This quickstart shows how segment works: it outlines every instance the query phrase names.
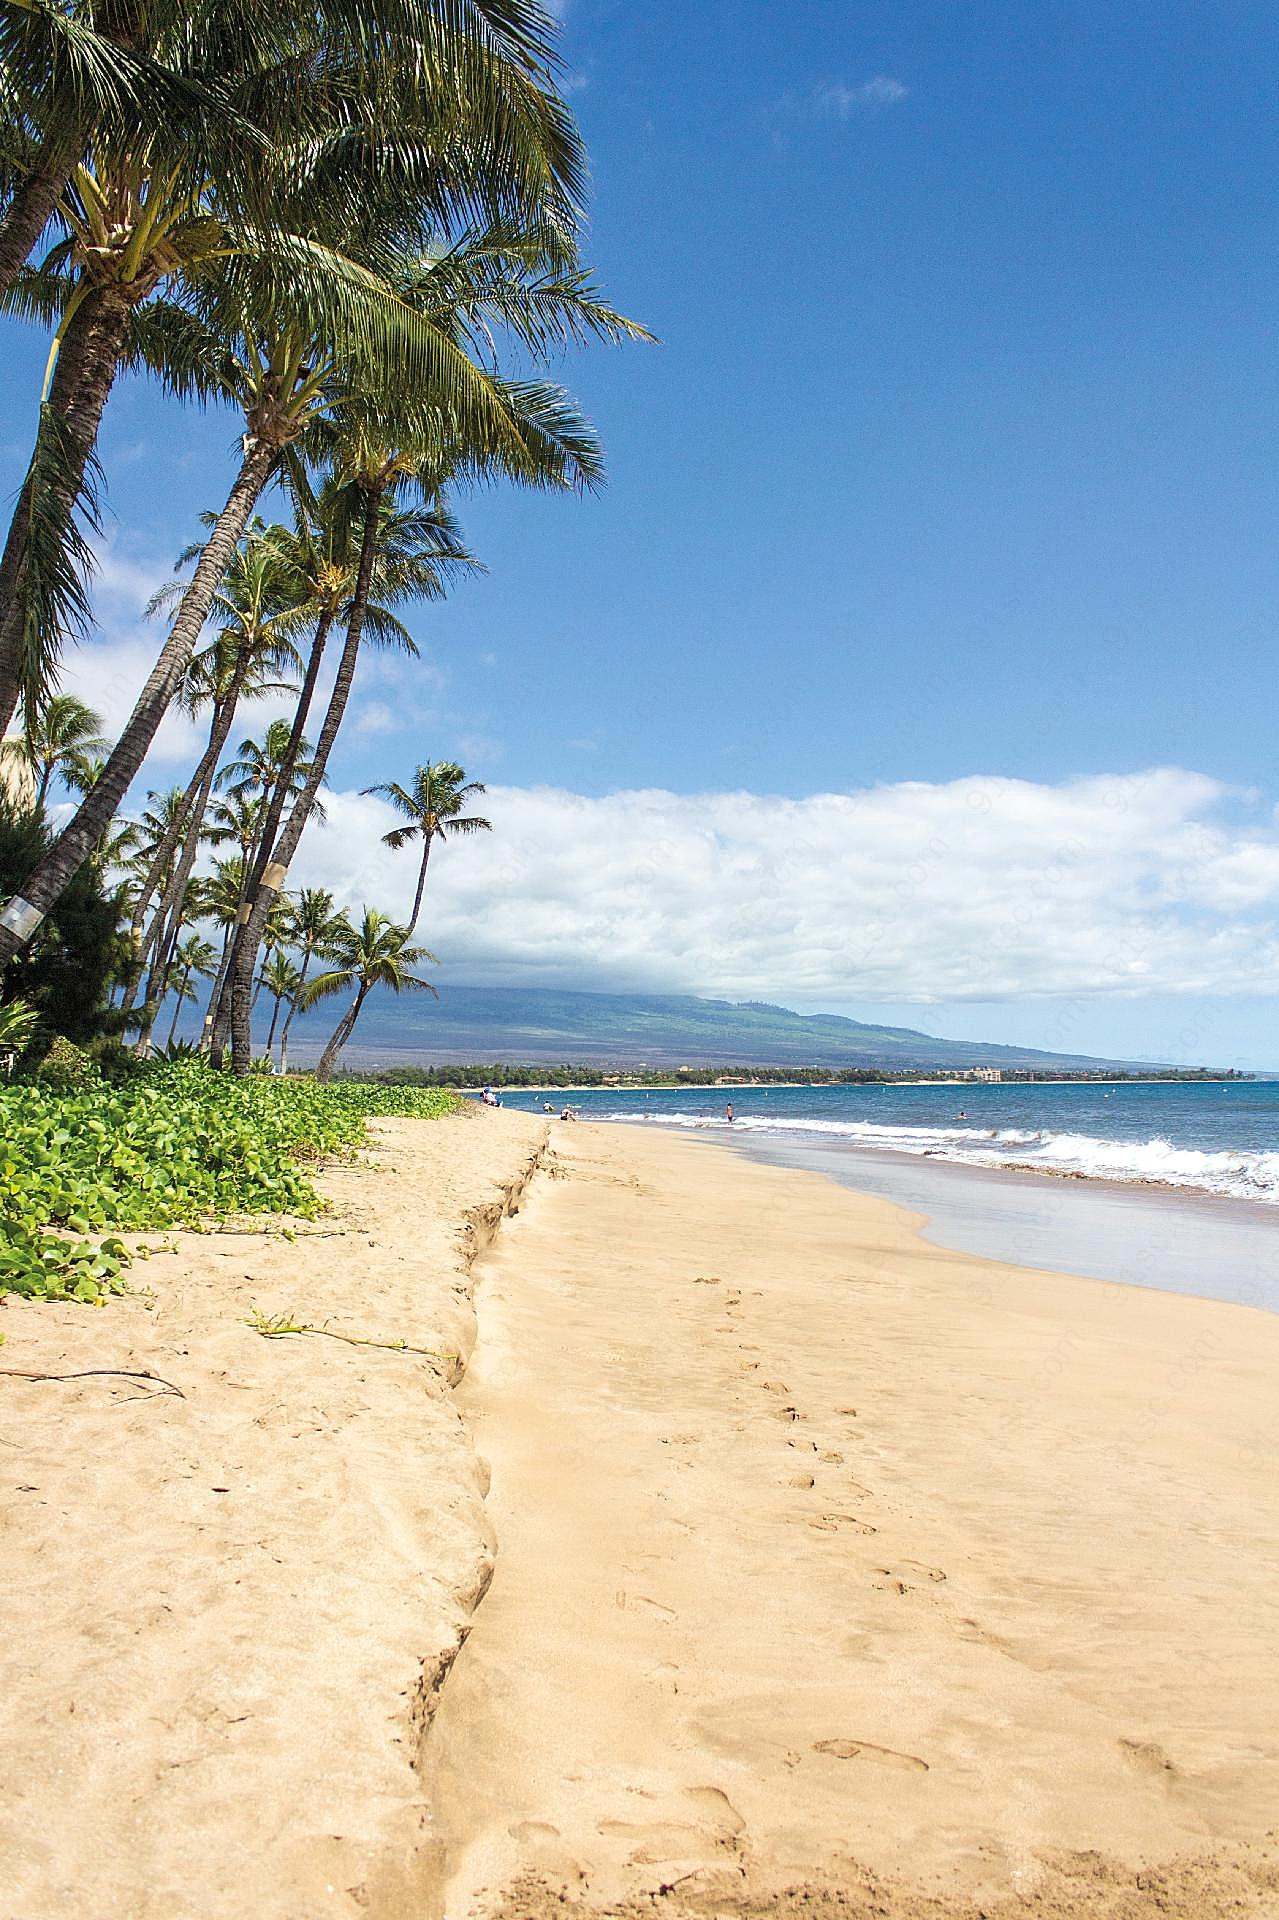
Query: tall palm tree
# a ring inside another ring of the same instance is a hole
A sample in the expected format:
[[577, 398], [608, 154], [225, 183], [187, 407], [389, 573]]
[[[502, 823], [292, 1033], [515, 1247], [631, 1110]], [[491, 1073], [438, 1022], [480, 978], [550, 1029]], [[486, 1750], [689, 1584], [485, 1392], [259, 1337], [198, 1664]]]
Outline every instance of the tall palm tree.
[[[454, 434], [460, 447], [486, 451], [494, 464], [528, 465], [514, 426], [510, 392], [461, 349], [439, 317], [423, 317], [391, 294], [389, 283], [358, 278], [354, 289], [365, 326], [354, 333], [347, 315], [333, 307], [323, 316], [314, 307], [315, 285], [277, 275], [270, 287], [257, 287], [259, 299], [274, 305], [300, 303], [302, 318], [285, 320], [264, 348], [256, 323], [245, 310], [235, 382], [247, 423], [240, 468], [183, 598], [168, 638], [99, 781], [0, 915], [0, 967], [30, 938], [99, 836], [135, 776], [180, 684], [218, 586], [260, 493], [290, 445], [314, 416], [359, 390], [405, 416], [414, 411]], [[356, 646], [369, 596], [376, 549], [376, 511], [367, 542], [368, 570], [360, 585]], [[375, 490], [377, 510], [395, 469], [394, 459]], [[337, 390], [335, 352], [342, 359], [347, 385]], [[251, 989], [251, 966], [243, 985]]]
[[324, 1049], [315, 1073], [318, 1080], [329, 1079], [340, 1053], [351, 1037], [366, 999], [375, 986], [384, 986], [396, 994], [406, 990], [422, 990], [438, 997], [434, 985], [409, 971], [418, 964], [436, 960], [425, 948], [410, 945], [408, 929], [391, 921], [376, 910], [366, 908], [359, 929], [347, 923], [335, 946], [336, 965], [303, 987], [300, 999], [305, 1009], [354, 987], [354, 997]]
[[275, 950], [263, 964], [259, 976], [260, 986], [273, 997], [274, 1007], [264, 1055], [268, 1061], [272, 1060], [275, 1037], [282, 1004], [286, 999], [291, 1001], [301, 988], [299, 968], [281, 951]]
[[176, 948], [173, 958], [174, 976], [170, 988], [175, 996], [175, 1009], [165, 1045], [172, 1047], [183, 1005], [186, 1001], [195, 999], [197, 994], [192, 979], [211, 977], [215, 969], [217, 956], [213, 944], [198, 934], [192, 933]]
[[110, 744], [102, 732], [102, 717], [84, 702], [72, 695], [54, 695], [34, 719], [27, 732], [27, 751], [38, 777], [37, 805], [43, 809], [53, 777], [60, 773], [73, 779], [81, 771], [88, 756], [95, 755]]
[[213, 978], [213, 984], [203, 1019], [202, 1045], [208, 1046], [222, 982], [229, 959], [232, 937], [243, 898], [244, 870], [242, 858], [237, 856], [216, 863], [212, 874], [203, 879], [200, 902], [200, 918], [211, 922], [222, 933], [220, 956]]
[[[90, 468], [102, 414], [119, 366], [155, 348], [155, 311], [195, 301], [230, 260], [354, 290], [341, 236], [384, 229], [393, 206], [401, 233], [435, 222], [450, 231], [459, 220], [552, 209], [570, 230], [579, 205], [583, 155], [571, 119], [547, 83], [547, 18], [527, 0], [431, 0], [407, 14], [391, 0], [333, 0], [251, 16], [233, 0], [202, 5], [197, 31], [170, 5], [137, 0], [138, 18], [150, 13], [150, 50], [191, 91], [213, 82], [229, 111], [217, 116], [100, 117], [56, 166], [58, 218], [66, 236], [39, 274], [10, 290], [19, 310], [57, 323], [36, 445], [0, 564], [0, 734], [7, 726], [20, 691], [33, 707], [49, 692], [62, 640], [88, 617], [83, 578], [89, 552], [74, 523], [76, 501], [95, 512]], [[6, 0], [5, 12], [23, 11], [23, 0]]]
[[[365, 395], [354, 394], [330, 413], [330, 459], [360, 496], [359, 566], [346, 624], [346, 641], [317, 743], [313, 773], [276, 840], [265, 840], [258, 874], [250, 889], [250, 918], [236, 936], [231, 973], [231, 1025], [236, 1072], [247, 1072], [251, 1061], [250, 1013], [253, 970], [272, 891], [282, 886], [319, 788], [350, 696], [388, 501], [412, 487], [428, 504], [437, 501], [447, 479], [502, 476], [537, 488], [579, 489], [595, 485], [603, 471], [597, 439], [562, 389], [549, 383], [505, 380], [494, 374], [489, 394], [506, 405], [504, 431], [494, 438], [477, 415], [461, 436], [442, 423], [436, 410], [413, 419], [411, 405], [394, 421]], [[494, 240], [469, 280], [461, 249], [402, 263], [396, 279], [403, 298], [447, 331], [460, 350], [491, 351], [490, 312], [524, 350], [541, 354], [582, 339], [652, 338], [646, 331], [603, 303], [570, 258], [565, 244], [540, 228]], [[0, 915], [0, 962], [3, 958], [3, 919]]]
[[491, 822], [482, 816], [465, 816], [463, 809], [472, 795], [483, 795], [487, 788], [480, 782], [467, 782], [463, 768], [452, 762], [430, 763], [416, 767], [410, 790], [396, 782], [379, 784], [364, 789], [364, 793], [384, 797], [410, 824], [384, 834], [383, 843], [397, 851], [415, 838], [421, 838], [422, 846], [415, 897], [408, 929], [411, 936], [418, 922], [432, 845], [438, 839], [491, 830]]
[[284, 932], [284, 943], [301, 956], [298, 977], [280, 1039], [280, 1074], [286, 1074], [289, 1032], [299, 1006], [299, 999], [306, 982], [311, 963], [316, 956], [327, 957], [347, 924], [345, 916], [336, 912], [332, 894], [322, 889], [303, 889], [290, 900], [288, 917]]
[[[157, 954], [163, 966], [166, 941], [171, 949], [174, 905], [190, 878], [203, 832], [204, 818], [219, 761], [241, 700], [288, 690], [289, 682], [279, 677], [297, 662], [289, 636], [297, 590], [287, 549], [282, 549], [278, 538], [286, 529], [265, 527], [256, 519], [231, 561], [225, 578], [214, 597], [214, 610], [222, 621], [212, 642], [192, 658], [175, 700], [192, 717], [207, 707], [210, 712], [208, 741], [186, 788], [186, 806], [174, 813], [166, 838], [159, 843], [133, 906], [131, 937], [136, 957], [127, 1005], [149, 959]], [[167, 866], [172, 874], [144, 935], [144, 921]], [[153, 598], [149, 612], [169, 602], [179, 588], [165, 588]], [[178, 560], [179, 570], [194, 558], [199, 549], [189, 549]], [[180, 840], [183, 846], [175, 864], [169, 865]]]

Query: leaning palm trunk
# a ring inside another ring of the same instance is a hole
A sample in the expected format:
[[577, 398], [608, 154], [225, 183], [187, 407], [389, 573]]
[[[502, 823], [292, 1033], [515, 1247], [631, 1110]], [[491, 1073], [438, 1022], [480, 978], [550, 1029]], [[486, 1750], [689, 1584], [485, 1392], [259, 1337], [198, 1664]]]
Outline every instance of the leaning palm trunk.
[[231, 922], [225, 929], [222, 949], [202, 1023], [200, 1045], [202, 1052], [208, 1049], [230, 957], [232, 935], [235, 923]]
[[432, 837], [429, 833], [425, 836], [423, 852], [412, 913], [408, 928], [409, 938], [415, 932], [420, 915], [432, 843]]
[[274, 1008], [266, 1045], [266, 1057], [268, 1061], [272, 1058], [276, 1031], [280, 1013], [283, 995], [275, 995]]
[[[199, 849], [201, 832], [219, 761], [231, 730], [248, 665], [247, 653], [241, 650], [226, 695], [215, 707], [208, 745], [186, 794], [185, 806], [180, 815], [186, 821], [182, 849], [138, 953], [136, 981], [150, 962], [150, 973], [145, 998], [158, 1006], [156, 988], [165, 978], [180, 933], [185, 899]], [[147, 1021], [139, 1035], [139, 1050], [145, 1052], [151, 1021]]]
[[280, 1073], [283, 1077], [287, 1071], [287, 1055], [289, 1035], [292, 1023], [300, 1004], [312, 955], [310, 949], [304, 950], [296, 988], [291, 1001], [280, 1039]]
[[106, 829], [140, 767], [179, 686], [218, 585], [278, 455], [274, 438], [264, 434], [251, 438], [239, 472], [182, 601], [174, 625], [131, 716], [100, 777], [63, 833], [54, 841], [0, 916], [0, 967], [25, 945]]
[[187, 996], [191, 967], [187, 965], [184, 969], [176, 986], [176, 1004], [166, 1043], [166, 1048], [172, 1048], [183, 1005]]
[[[31, 721], [54, 663], [48, 652], [50, 636], [39, 615], [32, 565], [33, 518], [46, 521], [39, 537], [46, 542], [67, 537], [108, 398], [116, 376], [134, 302], [135, 289], [112, 286], [88, 293], [71, 319], [60, 346], [47, 401], [42, 407], [37, 443], [26, 480], [17, 500], [0, 566], [0, 734], [8, 730], [21, 697]], [[42, 459], [55, 435], [58, 443], [57, 459], [47, 462]], [[45, 499], [34, 498], [35, 489], [43, 490]]]
[[[318, 622], [279, 773], [269, 795], [266, 811], [251, 859], [246, 862], [246, 896], [253, 896], [268, 863], [290, 788], [328, 637], [337, 609], [327, 608]], [[222, 978], [214, 1011], [212, 1042], [215, 1058], [220, 1061], [232, 1021], [231, 988], [232, 974]], [[239, 944], [242, 931], [237, 927], [236, 938]]]
[[321, 1055], [315, 1077], [317, 1081], [325, 1081], [331, 1076], [340, 1053], [350, 1038], [369, 990], [368, 986], [361, 986], [351, 1006], [343, 1016]]
[[348, 617], [346, 638], [325, 717], [319, 733], [307, 781], [297, 797], [250, 900], [246, 923], [238, 929], [233, 949], [231, 980], [231, 1016], [233, 1059], [236, 1074], [246, 1073], [251, 1063], [251, 998], [256, 959], [271, 908], [283, 885], [324, 777], [332, 748], [344, 716], [352, 688], [375, 563], [383, 488], [367, 490], [364, 497], [364, 520], [356, 585]]
[[[187, 786], [180, 806], [175, 810], [162, 835], [142, 883], [133, 910], [130, 929], [132, 957], [122, 1005], [126, 1010], [131, 1007], [168, 915], [172, 911], [176, 870], [172, 861], [181, 839], [184, 847], [177, 866], [185, 862], [188, 848], [192, 849], [183, 884], [188, 881], [217, 765], [234, 717], [230, 713], [222, 726], [222, 702], [215, 707], [208, 743]], [[147, 913], [158, 888], [162, 898], [147, 924]]]
[[258, 858], [252, 878], [257, 881], [270, 856], [289, 794], [293, 775], [299, 755], [327, 641], [337, 609], [329, 606], [321, 615], [313, 638], [305, 674], [300, 690], [287, 744], [263, 822]]
[[50, 218], [66, 186], [76, 155], [49, 151], [15, 191], [0, 223], [0, 292], [6, 293], [12, 288]]

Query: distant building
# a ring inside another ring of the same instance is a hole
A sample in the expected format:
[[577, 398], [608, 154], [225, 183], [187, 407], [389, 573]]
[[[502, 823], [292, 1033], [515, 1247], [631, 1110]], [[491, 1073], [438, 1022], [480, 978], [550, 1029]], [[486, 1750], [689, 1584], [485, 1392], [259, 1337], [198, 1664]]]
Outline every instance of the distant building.
[[1002, 1081], [1002, 1070], [994, 1067], [979, 1067], [973, 1070], [973, 1077], [976, 1081], [995, 1083]]

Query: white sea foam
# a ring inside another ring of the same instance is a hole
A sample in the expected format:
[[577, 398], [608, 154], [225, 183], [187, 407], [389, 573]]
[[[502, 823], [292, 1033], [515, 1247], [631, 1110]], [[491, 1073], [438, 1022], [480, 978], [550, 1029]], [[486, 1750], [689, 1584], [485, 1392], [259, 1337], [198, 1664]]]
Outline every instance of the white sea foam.
[[[1135, 1183], [1155, 1183], [1279, 1205], [1279, 1151], [1208, 1151], [1176, 1146], [1161, 1137], [1131, 1142], [1079, 1133], [982, 1128], [970, 1126], [932, 1127], [893, 1126], [881, 1123], [741, 1115], [734, 1120], [733, 1133], [804, 1134], [847, 1140], [850, 1145], [986, 1167], [1013, 1167]], [[648, 1111], [611, 1113], [601, 1117], [633, 1123], [638, 1121], [694, 1130], [724, 1127], [722, 1116]]]

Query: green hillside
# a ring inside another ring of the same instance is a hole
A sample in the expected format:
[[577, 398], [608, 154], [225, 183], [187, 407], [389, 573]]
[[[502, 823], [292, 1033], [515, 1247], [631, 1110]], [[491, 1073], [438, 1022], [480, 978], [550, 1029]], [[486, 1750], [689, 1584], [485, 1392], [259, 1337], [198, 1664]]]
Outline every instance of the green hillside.
[[[662, 1067], [684, 1064], [859, 1067], [898, 1069], [977, 1067], [1131, 1068], [1138, 1064], [995, 1045], [938, 1039], [912, 1029], [876, 1026], [829, 1014], [805, 1015], [763, 1002], [736, 1003], [683, 996], [611, 995], [541, 989], [444, 987], [439, 1003], [372, 997], [349, 1055], [354, 1060], [431, 1064], [449, 1061], [568, 1061]], [[322, 1042], [334, 1020], [326, 1008], [294, 1026], [298, 1059]]]

